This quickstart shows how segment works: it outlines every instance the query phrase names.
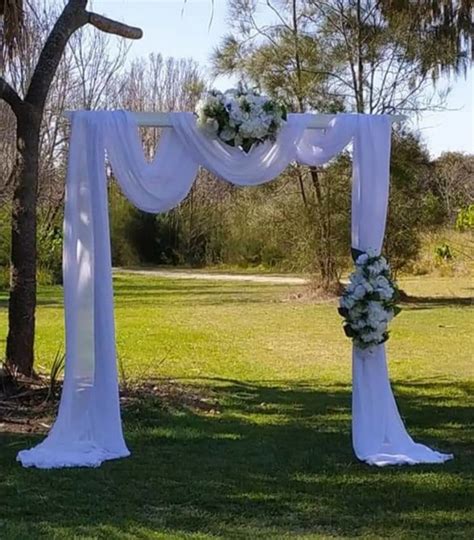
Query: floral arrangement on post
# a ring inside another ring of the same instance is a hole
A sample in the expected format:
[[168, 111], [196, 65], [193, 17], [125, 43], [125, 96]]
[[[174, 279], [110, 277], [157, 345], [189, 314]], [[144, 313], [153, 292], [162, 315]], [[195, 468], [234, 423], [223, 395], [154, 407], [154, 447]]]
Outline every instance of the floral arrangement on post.
[[268, 140], [274, 141], [287, 116], [285, 107], [252, 90], [246, 91], [240, 88], [236, 90], [229, 90], [224, 93], [214, 90], [204, 94], [198, 103], [196, 109], [198, 127], [211, 138], [216, 138], [233, 147], [237, 147], [248, 153], [255, 144], [259, 144]]
[[396, 305], [399, 298], [399, 291], [397, 285], [391, 278], [389, 265], [384, 257], [376, 255], [374, 251], [370, 250], [367, 253], [356, 251], [355, 270], [350, 276], [350, 282], [340, 300], [339, 314], [344, 318], [344, 330], [347, 336], [351, 338], [358, 348], [367, 349], [383, 343], [389, 338], [388, 324], [402, 309]]

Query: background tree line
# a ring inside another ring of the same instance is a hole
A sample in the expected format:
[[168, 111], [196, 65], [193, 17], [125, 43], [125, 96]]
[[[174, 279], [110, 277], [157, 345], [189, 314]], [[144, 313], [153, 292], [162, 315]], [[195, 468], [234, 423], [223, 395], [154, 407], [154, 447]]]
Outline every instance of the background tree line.
[[[215, 50], [212, 60], [214, 75], [227, 75], [284, 102], [290, 111], [401, 113], [411, 115], [442, 108], [444, 96], [436, 84], [442, 72], [460, 76], [471, 62], [471, 1], [422, 2], [355, 0], [229, 0], [229, 34]], [[217, 180], [202, 170], [187, 199], [177, 208], [160, 216], [147, 215], [132, 207], [122, 196], [110, 173], [109, 187], [113, 260], [114, 265], [160, 264], [258, 266], [276, 270], [311, 272], [319, 286], [333, 290], [349, 265], [349, 245], [351, 156], [349, 151], [327, 166], [319, 168], [290, 167], [279, 179], [267, 186], [243, 190]], [[192, 110], [202, 91], [213, 84], [192, 59], [163, 58], [159, 53], [131, 61], [127, 41], [83, 27], [71, 35], [46, 98], [39, 133], [38, 183], [36, 188], [38, 279], [47, 284], [61, 281], [62, 218], [69, 126], [62, 113], [69, 109], [121, 108], [138, 111], [169, 111]], [[442, 228], [472, 229], [474, 194], [474, 157], [450, 152], [433, 161], [416, 134], [405, 127], [396, 129], [393, 138], [390, 203], [385, 250], [396, 270], [414, 267], [425, 231]], [[21, 47], [2, 60], [3, 77], [21, 95], [26, 95], [46, 39], [60, 13], [55, 1], [26, 2]], [[0, 285], [8, 288], [10, 280], [12, 202], [15, 192], [14, 166], [17, 154], [16, 121], [10, 106], [0, 100]], [[145, 153], [151, 160], [161, 131], [150, 129], [142, 132]], [[465, 253], [469, 235], [458, 246], [434, 246], [441, 258], [453, 257], [457, 251]], [[3, 27], [2, 40], [6, 44], [8, 27]]]
[[[259, 24], [257, 13], [261, 3], [242, 0], [229, 1], [231, 35], [226, 36], [213, 55], [214, 74], [231, 75], [286, 103], [293, 111], [318, 110], [324, 112], [355, 110], [368, 113], [401, 112], [409, 113], [442, 106], [443, 97], [432, 83], [443, 67], [462, 71], [464, 58], [444, 41], [422, 32], [413, 37], [425, 10], [395, 15], [381, 3], [349, 1], [321, 2], [292, 0], [265, 4], [275, 13], [275, 25]], [[115, 265], [157, 264], [261, 266], [280, 270], [312, 272], [326, 288], [334, 285], [348, 266], [351, 162], [349, 153], [328, 166], [317, 170], [293, 166], [274, 184], [245, 191], [217, 181], [203, 170], [185, 203], [161, 216], [149, 216], [131, 207], [112, 180], [110, 187], [113, 257]], [[74, 34], [62, 60], [47, 102], [41, 133], [39, 188], [39, 277], [47, 283], [61, 280], [62, 211], [67, 150], [68, 124], [61, 114], [67, 109], [119, 108], [154, 111], [192, 110], [201, 92], [210, 85], [193, 60], [165, 59], [158, 54], [127, 62], [128, 45], [123, 40], [85, 29]], [[453, 226], [459, 211], [473, 203], [473, 157], [452, 153], [433, 161], [415, 134], [401, 130], [394, 134], [390, 210], [385, 248], [396, 270], [413, 262], [420, 248], [420, 233], [437, 225]], [[43, 3], [43, 9], [32, 11], [27, 20], [28, 52], [18, 56], [8, 66], [10, 78], [18, 88], [26, 87], [43, 42], [57, 15], [54, 5]], [[9, 193], [8, 174], [14, 160], [14, 117], [4, 104], [0, 109], [2, 131], [1, 152], [2, 231], [0, 252], [4, 286], [8, 281], [9, 235]], [[144, 153], [151, 158], [159, 138], [159, 130], [143, 131]], [[386, 28], [387, 16], [396, 22]]]

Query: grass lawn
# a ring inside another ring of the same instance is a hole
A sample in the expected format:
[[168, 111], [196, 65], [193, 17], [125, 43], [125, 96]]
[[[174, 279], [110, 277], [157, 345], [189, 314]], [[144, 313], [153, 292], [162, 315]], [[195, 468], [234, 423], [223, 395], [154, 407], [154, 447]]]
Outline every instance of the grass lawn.
[[[42, 439], [37, 435], [0, 433], [0, 539], [28, 539], [263, 538], [474, 538], [474, 513], [473, 310], [465, 299], [472, 295], [472, 282], [465, 278], [417, 278], [402, 281], [402, 286], [414, 297], [394, 323], [388, 347], [391, 376], [401, 412], [413, 437], [442, 450], [455, 453], [455, 460], [444, 465], [378, 469], [357, 462], [352, 453], [350, 438], [350, 344], [343, 334], [334, 302], [313, 303], [294, 299], [298, 287], [228, 282], [186, 281], [122, 275], [115, 277], [117, 345], [125, 379], [172, 379], [184, 398], [169, 402], [154, 396], [130, 403], [124, 410], [125, 432], [133, 457], [104, 464], [99, 470], [24, 470], [15, 461], [16, 452]], [[63, 341], [61, 290], [53, 287], [41, 289], [38, 315], [37, 364], [46, 370]], [[4, 348], [6, 329], [6, 294], [0, 295], [0, 347]], [[209, 408], [198, 408], [185, 395], [198, 395], [214, 404]]]

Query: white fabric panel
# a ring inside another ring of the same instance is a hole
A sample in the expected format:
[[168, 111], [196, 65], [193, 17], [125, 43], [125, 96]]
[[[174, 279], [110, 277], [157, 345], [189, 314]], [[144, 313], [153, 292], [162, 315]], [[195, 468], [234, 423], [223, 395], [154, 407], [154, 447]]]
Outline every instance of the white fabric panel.
[[104, 460], [128, 456], [129, 452], [123, 439], [119, 405], [114, 331], [110, 246], [104, 156], [103, 126], [95, 117], [84, 113], [76, 113], [73, 120], [65, 207], [63, 263], [66, 336], [66, 365], [64, 385], [57, 419], [47, 438], [33, 449], [19, 452], [17, 459], [26, 467], [51, 468], [80, 466], [98, 467]]
[[183, 146], [194, 161], [221, 178], [238, 185], [257, 185], [271, 180], [278, 176], [291, 162], [295, 161], [297, 153], [297, 146], [304, 133], [309, 120], [309, 115], [289, 115], [287, 123], [281, 130], [274, 144], [269, 142], [252, 147], [249, 153], [245, 153], [238, 149], [209, 138], [198, 129], [193, 113], [174, 113], [173, 118], [173, 126]]
[[350, 143], [354, 136], [357, 128], [359, 115], [342, 114], [335, 117], [330, 124], [329, 129], [323, 130], [306, 130], [297, 148], [297, 161], [301, 164], [311, 166], [315, 166], [322, 165], [327, 162], [333, 157], [343, 151], [346, 146]]
[[112, 114], [105, 112], [95, 113], [99, 122], [106, 127], [106, 148], [114, 173], [125, 195], [141, 210], [152, 213], [164, 212], [178, 205], [188, 195], [198, 171], [198, 162], [191, 158], [186, 146], [182, 145], [175, 130], [170, 128], [165, 128], [154, 157], [150, 163], [145, 159], [142, 145], [137, 126], [133, 116], [122, 111], [118, 111]]
[[[322, 165], [354, 139], [354, 160], [352, 222], [353, 247], [364, 250], [370, 247], [381, 250], [387, 207], [391, 124], [389, 118], [357, 115], [339, 115], [324, 132], [306, 129], [309, 115], [290, 115], [275, 143], [256, 146], [247, 154], [205, 137], [196, 127], [193, 115], [186, 113], [173, 114], [173, 127], [164, 130], [154, 159], [149, 163], [145, 160], [136, 122], [127, 112], [112, 112], [77, 112], [73, 117], [66, 199], [64, 249], [64, 279], [66, 326], [66, 372], [58, 417], [48, 437], [33, 449], [19, 452], [18, 459], [25, 466], [48, 468], [74, 466], [98, 466], [105, 460], [129, 455], [122, 433], [119, 405], [115, 349], [110, 249], [106, 183], [104, 159], [107, 151], [114, 173], [126, 196], [138, 207], [149, 212], [163, 212], [175, 206], [189, 193], [199, 167], [203, 166], [226, 180], [239, 185], [256, 185], [276, 178], [293, 160], [311, 166]], [[371, 464], [438, 462], [450, 457], [413, 443], [406, 432], [397, 410], [388, 379], [384, 347], [380, 347], [368, 358], [354, 349], [353, 438], [356, 455]]]
[[[352, 435], [354, 451], [359, 459], [370, 464], [381, 466], [392, 464], [439, 463], [451, 459], [453, 455], [436, 452], [423, 445], [414, 443], [408, 434], [400, 417], [389, 381], [385, 353], [385, 345], [379, 345], [369, 352], [353, 347]], [[353, 145], [352, 227], [352, 246], [361, 251], [373, 249], [380, 253], [384, 236], [388, 201], [391, 125], [389, 117], [383, 116], [372, 117], [360, 115]]]

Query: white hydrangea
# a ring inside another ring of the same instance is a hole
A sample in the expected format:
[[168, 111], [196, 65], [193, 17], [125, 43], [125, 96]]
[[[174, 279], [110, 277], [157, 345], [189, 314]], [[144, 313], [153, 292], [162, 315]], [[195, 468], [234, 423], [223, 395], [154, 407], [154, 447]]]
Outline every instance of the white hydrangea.
[[234, 139], [236, 135], [236, 131], [233, 129], [230, 128], [230, 127], [223, 130], [222, 130], [219, 136], [223, 141], [229, 141]]
[[[245, 92], [241, 90], [232, 90], [224, 93], [213, 91], [201, 97], [196, 107], [196, 113], [198, 117], [198, 127], [208, 136], [217, 137], [226, 143], [236, 147], [240, 147], [247, 152], [256, 144], [269, 140], [275, 140], [278, 131], [285, 121], [286, 115], [284, 108], [266, 98], [251, 91]], [[215, 124], [213, 120], [217, 122], [217, 130]]]
[[389, 267], [386, 259], [376, 254], [375, 249], [357, 256], [355, 271], [350, 274], [350, 281], [340, 301], [340, 309], [348, 327], [347, 333], [354, 341], [357, 346], [364, 348], [370, 347], [384, 342], [387, 338], [388, 323], [395, 317], [394, 304], [394, 286], [390, 279]]
[[212, 118], [205, 118], [204, 121], [199, 123], [199, 126], [202, 131], [212, 138], [216, 138], [218, 130], [219, 126], [217, 120], [216, 120]]

